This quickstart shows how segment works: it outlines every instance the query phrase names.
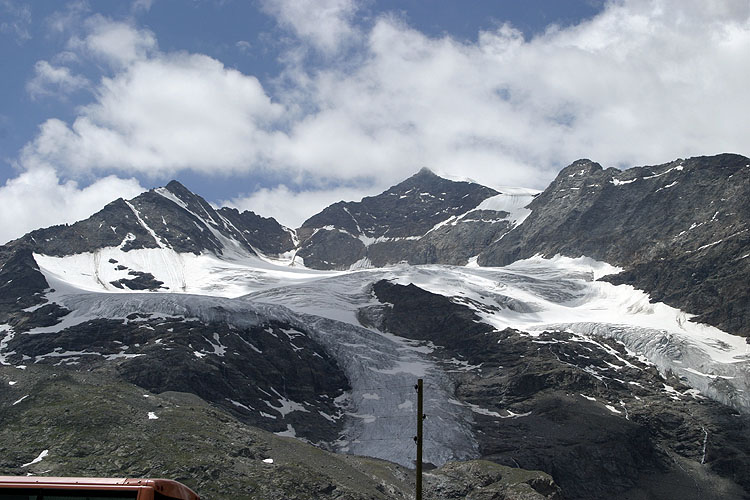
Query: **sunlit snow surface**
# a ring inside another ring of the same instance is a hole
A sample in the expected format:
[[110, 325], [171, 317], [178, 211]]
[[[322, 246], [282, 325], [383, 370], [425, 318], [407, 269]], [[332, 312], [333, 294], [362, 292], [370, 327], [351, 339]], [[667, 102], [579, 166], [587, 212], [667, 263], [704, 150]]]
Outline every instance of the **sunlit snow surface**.
[[499, 187], [500, 194], [489, 198], [483, 201], [477, 208], [479, 210], [489, 210], [504, 211], [509, 213], [507, 220], [516, 225], [520, 225], [532, 211], [526, 208], [540, 192], [540, 191], [522, 188]]
[[133, 278], [127, 273], [131, 270], [150, 273], [158, 280], [164, 283], [162, 291], [167, 291], [226, 297], [236, 297], [260, 289], [303, 282], [338, 273], [316, 271], [302, 267], [288, 265], [292, 260], [281, 261], [234, 253], [228, 253], [222, 258], [209, 254], [178, 253], [171, 249], [153, 248], [132, 250], [125, 252], [116, 247], [107, 247], [96, 251], [61, 257], [34, 254], [34, 258], [46, 276], [51, 276], [83, 290], [119, 292], [123, 290], [111, 285], [112, 281]]
[[[474, 309], [483, 320], [498, 329], [512, 327], [534, 335], [544, 330], [561, 329], [584, 335], [610, 337], [622, 342], [631, 353], [647, 358], [663, 371], [671, 370], [704, 394], [746, 412], [750, 411], [750, 347], [743, 339], [706, 326], [689, 322], [686, 314], [665, 305], [650, 303], [647, 295], [626, 285], [615, 286], [595, 279], [618, 270], [587, 258], [532, 258], [501, 268], [434, 266], [402, 266], [346, 272], [320, 272], [254, 258], [219, 259], [215, 257], [180, 254], [164, 249], [123, 252], [116, 250], [61, 258], [34, 256], [55, 291], [48, 297], [73, 310], [58, 326], [34, 330], [32, 334], [56, 330], [97, 317], [122, 318], [135, 311], [224, 321], [241, 326], [272, 318], [303, 326], [333, 355], [350, 380], [353, 390], [342, 403], [348, 416], [347, 428], [338, 445], [342, 451], [379, 457], [411, 466], [414, 455], [415, 380], [426, 379], [425, 434], [435, 437], [425, 441], [425, 460], [436, 464], [477, 455], [477, 444], [470, 431], [472, 414], [489, 411], [456, 402], [450, 377], [428, 358], [430, 347], [360, 326], [355, 316], [359, 308], [377, 303], [368, 286], [381, 279], [416, 285], [431, 292], [445, 295]], [[131, 269], [149, 272], [170, 288], [158, 293], [123, 292], [106, 285], [109, 281], [125, 277], [114, 273], [110, 258]], [[10, 336], [9, 328], [0, 329], [0, 341]]]

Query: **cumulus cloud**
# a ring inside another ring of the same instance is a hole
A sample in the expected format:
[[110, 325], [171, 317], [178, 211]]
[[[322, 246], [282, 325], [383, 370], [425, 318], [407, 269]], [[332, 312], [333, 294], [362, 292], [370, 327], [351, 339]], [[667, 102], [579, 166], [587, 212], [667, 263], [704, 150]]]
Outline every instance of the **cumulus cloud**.
[[38, 168], [24, 173], [0, 186], [0, 198], [3, 208], [0, 212], [0, 245], [37, 228], [57, 224], [74, 222], [88, 217], [100, 209], [106, 204], [120, 197], [127, 198], [136, 196], [144, 190], [135, 179], [123, 179], [113, 176], [104, 177], [85, 187], [80, 187], [78, 183], [70, 180], [66, 181], [61, 180], [52, 168]]
[[743, 110], [749, 109], [750, 95], [744, 89], [750, 78], [750, 66], [741, 61], [750, 50], [749, 11], [737, 2], [717, 2], [712, 9], [701, 9], [702, 2], [652, 1], [611, 3], [599, 16], [567, 29], [551, 27], [547, 32], [528, 41], [510, 25], [480, 33], [476, 43], [461, 42], [449, 37], [431, 38], [390, 17], [380, 18], [367, 35], [367, 58], [354, 69], [334, 67], [311, 75], [301, 72], [299, 85], [291, 85], [291, 100], [298, 99], [299, 87], [309, 92], [304, 98], [317, 104], [317, 111], [294, 124], [279, 155], [285, 162], [313, 171], [332, 171], [341, 176], [372, 170], [392, 178], [408, 166], [424, 164], [443, 172], [469, 176], [490, 184], [519, 183], [542, 188], [557, 170], [577, 158], [588, 157], [611, 166], [666, 162], [677, 157], [746, 149], [747, 126]]
[[41, 96], [58, 95], [66, 95], [72, 92], [88, 87], [89, 83], [87, 79], [80, 75], [74, 75], [68, 67], [64, 66], [55, 66], [44, 60], [40, 60], [35, 65], [35, 73], [33, 78], [27, 82], [26, 89], [32, 98], [37, 98]]
[[71, 126], [57, 119], [51, 119], [42, 124], [39, 136], [22, 152], [22, 164], [28, 167], [38, 163], [51, 164], [66, 171], [82, 173], [93, 170], [118, 170], [162, 177], [169, 176], [184, 168], [209, 173], [244, 169], [262, 164], [273, 141], [274, 132], [265, 131], [267, 126], [280, 117], [282, 110], [279, 105], [272, 103], [256, 79], [224, 67], [219, 61], [203, 55], [173, 54], [137, 61], [115, 77], [103, 79], [99, 89], [97, 102], [83, 108]]
[[103, 60], [117, 69], [121, 69], [136, 61], [145, 59], [158, 48], [155, 35], [150, 30], [138, 29], [128, 23], [112, 20], [100, 15], [90, 16], [85, 22], [86, 36], [73, 36], [68, 43], [69, 49], [89, 55]]
[[301, 39], [307, 42], [322, 53], [335, 53], [345, 43], [349, 41], [356, 35], [357, 31], [353, 26], [352, 19], [358, 7], [353, 0], [263, 0], [262, 5], [264, 10], [276, 18], [281, 25], [290, 29]]
[[667, 161], [677, 156], [742, 150], [747, 132], [743, 110], [748, 108], [750, 96], [745, 90], [750, 71], [744, 60], [750, 49], [749, 13], [741, 2], [714, 2], [709, 10], [703, 2], [634, 0], [610, 4], [599, 16], [567, 29], [553, 27], [529, 41], [510, 25], [480, 33], [476, 42], [430, 37], [389, 16], [379, 18], [367, 32], [357, 32], [347, 20], [356, 9], [350, 2], [334, 1], [317, 10], [305, 2], [276, 2], [265, 6], [295, 29], [303, 42], [331, 48], [334, 38], [314, 38], [314, 28], [327, 25], [310, 12], [336, 20], [327, 34], [357, 33], [364, 50], [354, 58], [309, 70], [303, 57], [289, 57], [283, 85], [272, 94], [253, 77], [228, 68], [208, 56], [159, 53], [153, 33], [96, 16], [89, 21], [89, 34], [78, 39], [78, 46], [124, 66], [97, 89], [97, 101], [83, 108], [71, 126], [52, 119], [26, 151], [26, 158], [41, 155], [46, 161], [77, 170], [117, 168], [166, 175], [182, 169], [247, 171], [275, 168], [345, 179], [370, 175], [395, 180], [403, 171], [425, 165], [444, 173], [469, 176], [488, 183], [544, 185], [558, 168], [582, 156], [613, 165]]

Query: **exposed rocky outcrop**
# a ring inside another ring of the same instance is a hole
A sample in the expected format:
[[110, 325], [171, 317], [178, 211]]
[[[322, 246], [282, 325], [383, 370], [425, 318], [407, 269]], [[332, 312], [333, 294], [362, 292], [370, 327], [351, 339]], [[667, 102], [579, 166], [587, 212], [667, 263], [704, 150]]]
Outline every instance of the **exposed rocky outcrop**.
[[348, 389], [348, 382], [334, 360], [304, 332], [293, 326], [275, 321], [270, 321], [240, 329], [220, 321], [209, 322], [179, 317], [134, 313], [123, 319], [96, 319], [44, 334], [17, 334], [7, 342], [7, 361], [16, 365], [25, 363], [62, 365], [74, 370], [115, 371], [126, 381], [155, 393], [168, 391], [189, 392], [224, 409], [246, 423], [274, 432], [284, 432], [316, 442], [334, 442], [343, 424], [341, 411], [334, 401]]
[[294, 250], [295, 244], [293, 237], [293, 231], [281, 225], [274, 219], [260, 216], [250, 211], [240, 212], [234, 208], [222, 207], [217, 212], [227, 221], [237, 229], [239, 237], [253, 248], [267, 255], [277, 255]]
[[637, 498], [641, 495], [667, 499], [744, 498], [750, 490], [750, 481], [740, 471], [750, 466], [750, 421], [729, 408], [694, 394], [676, 378], [664, 379], [654, 367], [628, 355], [622, 345], [606, 339], [594, 339], [556, 330], [534, 336], [513, 330], [496, 331], [481, 321], [472, 310], [443, 296], [432, 294], [413, 285], [405, 286], [379, 280], [372, 289], [383, 306], [371, 306], [360, 311], [360, 320], [384, 331], [425, 342], [436, 348], [432, 355], [444, 360], [448, 369], [457, 358], [475, 369], [458, 371], [456, 396], [473, 408], [481, 456], [498, 464], [547, 471], [562, 489], [565, 498]]
[[[60, 317], [68, 313], [65, 309], [56, 304], [48, 304], [44, 294], [49, 288], [47, 281], [37, 265], [29, 248], [21, 246], [17, 248], [4, 248], [5, 259], [0, 268], [0, 324], [6, 324], [18, 331], [23, 331], [34, 326], [48, 326], [56, 324]], [[0, 258], [4, 255], [0, 251]]]
[[127, 274], [133, 278], [120, 279], [115, 281], [111, 281], [110, 284], [120, 289], [139, 290], [147, 290], [154, 291], [162, 288], [163, 282], [156, 279], [152, 274], [140, 271], [129, 270]]
[[503, 500], [561, 500], [563, 497], [560, 490], [549, 475], [540, 472], [502, 466], [488, 461], [480, 460], [463, 462], [451, 462], [437, 470], [428, 472], [425, 479], [425, 497], [437, 500], [482, 500], [486, 499]]
[[528, 206], [533, 211], [522, 224], [482, 252], [479, 258], [480, 265], [499, 266], [540, 253], [547, 256], [561, 254], [574, 257], [583, 255], [623, 267], [626, 272], [608, 279], [615, 283], [627, 283], [649, 292], [655, 300], [662, 301], [698, 315], [697, 319], [736, 334], [750, 335], [750, 297], [744, 284], [750, 282], [750, 203], [750, 159], [739, 155], [723, 154], [710, 157], [697, 157], [652, 167], [639, 167], [621, 171], [613, 168], [605, 169], [590, 160], [580, 160], [562, 170], [554, 182]]

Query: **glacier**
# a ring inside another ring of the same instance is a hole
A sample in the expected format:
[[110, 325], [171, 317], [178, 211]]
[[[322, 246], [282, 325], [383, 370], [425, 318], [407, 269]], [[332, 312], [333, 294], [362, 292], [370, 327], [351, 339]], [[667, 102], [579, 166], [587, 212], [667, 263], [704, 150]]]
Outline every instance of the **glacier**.
[[[55, 326], [35, 329], [28, 334], [42, 334], [96, 318], [123, 318], [134, 312], [226, 322], [240, 327], [275, 318], [305, 328], [333, 356], [344, 371], [353, 389], [339, 402], [346, 417], [345, 430], [334, 445], [339, 451], [376, 457], [411, 466], [416, 454], [411, 439], [415, 432], [416, 378], [424, 378], [426, 390], [424, 460], [435, 464], [478, 456], [478, 444], [472, 433], [473, 414], [488, 411], [456, 401], [453, 377], [430, 357], [430, 343], [416, 342], [362, 326], [356, 318], [359, 309], [378, 303], [371, 291], [371, 284], [383, 279], [414, 286], [448, 297], [473, 309], [482, 321], [499, 330], [512, 327], [534, 337], [543, 331], [564, 330], [589, 338], [607, 337], [623, 344], [630, 353], [656, 365], [663, 374], [670, 372], [704, 395], [750, 414], [750, 347], [744, 339], [689, 320], [688, 314], [660, 303], [652, 303], [646, 294], [627, 285], [615, 285], [596, 280], [619, 269], [587, 258], [534, 257], [500, 268], [434, 265], [414, 266], [405, 265], [349, 271], [316, 271], [288, 263], [238, 256], [223, 259], [205, 255], [179, 254], [167, 249], [134, 250], [126, 253], [114, 248], [95, 253], [64, 257], [34, 256], [53, 290], [46, 297], [73, 311]], [[130, 292], [107, 287], [108, 275], [103, 277], [101, 263], [111, 258], [161, 279], [168, 288], [157, 292]], [[6, 339], [13, 331], [6, 324], [0, 332]], [[5, 362], [4, 343], [0, 342], [0, 361]]]

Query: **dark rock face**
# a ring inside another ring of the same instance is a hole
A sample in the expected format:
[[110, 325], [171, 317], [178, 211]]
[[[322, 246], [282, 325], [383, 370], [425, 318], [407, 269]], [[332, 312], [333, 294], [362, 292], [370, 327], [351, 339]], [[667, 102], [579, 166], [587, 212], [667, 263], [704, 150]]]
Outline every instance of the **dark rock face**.
[[108, 204], [100, 211], [85, 220], [77, 222], [71, 225], [60, 225], [34, 231], [7, 245], [12, 245], [22, 242], [31, 248], [37, 253], [56, 256], [61, 256], [93, 251], [99, 248], [122, 245], [123, 250], [129, 250], [139, 248], [158, 248], [158, 244], [138, 220], [132, 209], [124, 199], [118, 199]]
[[[185, 226], [178, 234], [189, 235], [193, 240], [205, 238], [214, 243], [217, 248], [212, 249], [210, 242], [187, 250], [196, 253], [206, 249], [221, 254], [224, 245], [219, 241], [217, 233], [233, 241], [243, 249], [251, 254], [255, 253], [253, 247], [270, 254], [278, 254], [291, 250], [294, 246], [290, 232], [284, 228], [273, 219], [260, 217], [251, 212], [239, 212], [234, 209], [225, 208], [217, 211], [201, 197], [193, 193], [176, 181], [172, 181], [165, 187], [151, 193], [177, 198], [177, 206], [184, 209], [175, 219]], [[166, 219], [167, 231], [172, 231], [173, 221]], [[200, 236], [191, 225], [202, 227]], [[184, 211], [188, 212], [194, 220], [184, 217]], [[182, 249], [174, 248], [179, 251], [187, 251]], [[182, 246], [187, 243], [183, 239]], [[161, 211], [156, 210], [157, 215]]]
[[724, 154], [711, 157], [698, 157], [657, 166], [632, 168], [623, 172], [611, 168], [605, 170], [599, 165], [588, 160], [580, 160], [562, 170], [555, 181], [528, 206], [533, 212], [521, 225], [488, 247], [479, 257], [480, 265], [499, 266], [540, 253], [550, 256], [558, 253], [575, 257], [584, 255], [625, 268], [625, 273], [608, 279], [615, 283], [628, 283], [645, 290], [655, 299], [700, 315], [698, 319], [733, 333], [750, 336], [750, 297], [742, 283], [750, 283], [750, 203], [750, 159], [739, 155]]
[[217, 211], [220, 215], [236, 229], [239, 236], [253, 248], [258, 250], [267, 255], [276, 255], [291, 251], [295, 248], [292, 231], [279, 224], [275, 219], [262, 217], [250, 211], [241, 212], [232, 208], [223, 207]]
[[[147, 290], [154, 291], [160, 288], [162, 288], [163, 282], [155, 279], [155, 277], [149, 273], [131, 270], [127, 273], [134, 278], [122, 279], [110, 282], [114, 286], [121, 289], [140, 290]], [[121, 268], [125, 266], [117, 266]]]
[[319, 229], [311, 234], [305, 241], [302, 247], [298, 250], [297, 255], [303, 258], [307, 266], [317, 269], [331, 270], [345, 268], [364, 258], [366, 254], [366, 247], [359, 239], [355, 238], [349, 233], [335, 229]]
[[[461, 235], [453, 235], [447, 230], [422, 241], [424, 236], [438, 224], [463, 215], [475, 208], [484, 200], [499, 193], [493, 189], [467, 182], [454, 182], [441, 178], [427, 169], [423, 169], [415, 175], [377, 196], [364, 198], [359, 202], [338, 202], [307, 220], [297, 231], [301, 243], [297, 254], [311, 267], [319, 267], [325, 269], [345, 269], [366, 256], [377, 266], [406, 261], [413, 263], [425, 263], [444, 262], [440, 259], [461, 260], [461, 256], [450, 251], [451, 247], [459, 247], [462, 240]], [[330, 252], [334, 241], [340, 249], [336, 253]], [[462, 254], [470, 254], [471, 250], [462, 249]], [[373, 245], [370, 253], [365, 242]]]
[[662, 498], [666, 499], [745, 498], [750, 487], [747, 476], [740, 472], [750, 466], [750, 421], [727, 407], [695, 396], [675, 378], [665, 380], [655, 368], [627, 355], [623, 346], [613, 341], [582, 337], [566, 332], [545, 332], [535, 337], [514, 330], [496, 331], [484, 323], [467, 307], [412, 285], [406, 286], [380, 281], [373, 285], [373, 293], [383, 305], [360, 310], [360, 321], [410, 339], [432, 342], [437, 348], [432, 355], [445, 361], [447, 370], [455, 357], [476, 368], [457, 374], [457, 397], [476, 408], [474, 426], [482, 458], [511, 467], [540, 470], [550, 473], [567, 498]]
[[314, 442], [331, 442], [337, 439], [342, 416], [334, 400], [349, 388], [348, 382], [334, 360], [303, 331], [289, 325], [273, 321], [240, 330], [221, 322], [207, 323], [193, 319], [132, 314], [126, 320], [104, 319], [92, 320], [54, 333], [16, 335], [8, 342], [9, 362], [60, 365], [76, 371], [116, 371], [123, 380], [158, 394], [168, 391], [192, 393], [232, 414], [243, 422], [274, 432], [294, 431], [298, 436]]
[[440, 500], [473, 500], [490, 499], [503, 500], [562, 500], [562, 494], [550, 476], [545, 473], [501, 466], [492, 462], [481, 460], [449, 463], [426, 476], [424, 491], [425, 497]]
[[0, 307], [25, 308], [38, 304], [42, 300], [35, 297], [49, 288], [48, 284], [35, 261], [29, 248], [20, 248], [11, 252], [0, 268]]
[[280, 254], [294, 248], [291, 232], [280, 225], [274, 220], [260, 217], [250, 212], [240, 213], [236, 210], [225, 208], [217, 211], [201, 197], [192, 193], [177, 181], [171, 181], [166, 187], [146, 192], [129, 201], [118, 199], [87, 219], [70, 225], [62, 225], [34, 231], [6, 245], [10, 247], [25, 246], [37, 253], [54, 256], [62, 256], [94, 251], [106, 247], [121, 247], [123, 251], [147, 248], [170, 248], [178, 252], [199, 254], [203, 251], [221, 255], [227, 250], [238, 250], [251, 255], [256, 254], [255, 249], [271, 254]]
[[427, 169], [422, 169], [416, 174], [379, 195], [365, 198], [359, 203], [338, 202], [307, 220], [300, 229], [300, 238], [306, 237], [316, 228], [331, 226], [337, 227], [355, 235], [362, 234], [371, 238], [421, 236], [438, 223], [449, 217], [465, 213], [474, 208], [485, 199], [498, 193], [490, 188], [467, 182], [454, 182], [441, 178]]
[[367, 256], [373, 266], [380, 267], [402, 261], [415, 265], [430, 264], [464, 265], [471, 258], [476, 256], [494, 241], [500, 238], [512, 228], [510, 221], [506, 220], [507, 212], [487, 210], [472, 210], [462, 217], [430, 232], [417, 240], [406, 240], [375, 243], [367, 248]]
[[133, 199], [130, 204], [141, 214], [141, 218], [149, 227], [156, 237], [150, 235], [152, 241], [159, 240], [159, 244], [172, 248], [178, 252], [197, 254], [206, 251], [221, 255], [223, 246], [218, 236], [221, 232], [217, 230], [213, 231], [216, 221], [215, 213], [205, 200], [191, 193], [176, 181], [172, 181], [166, 187], [159, 190], [146, 192]]
[[56, 324], [60, 317], [70, 312], [55, 304], [45, 304], [47, 300], [44, 295], [49, 286], [34, 259], [30, 249], [23, 247], [12, 249], [6, 249], [5, 256], [0, 253], [0, 258], [6, 257], [0, 268], [0, 324], [7, 324], [17, 331], [23, 331], [35, 326], [50, 326]]

